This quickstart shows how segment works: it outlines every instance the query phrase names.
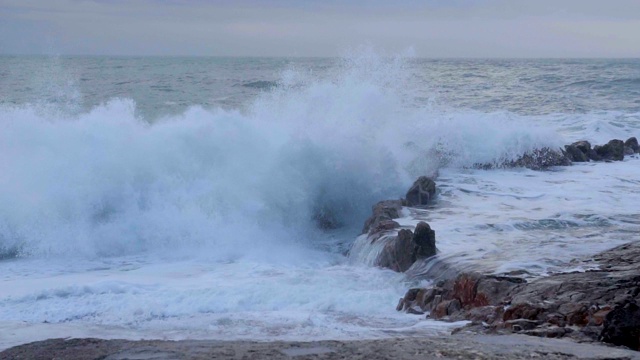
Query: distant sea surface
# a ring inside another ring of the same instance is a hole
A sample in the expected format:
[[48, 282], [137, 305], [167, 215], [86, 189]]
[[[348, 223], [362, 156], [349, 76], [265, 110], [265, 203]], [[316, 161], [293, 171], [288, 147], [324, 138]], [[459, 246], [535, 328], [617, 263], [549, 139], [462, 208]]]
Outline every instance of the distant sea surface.
[[[640, 135], [640, 59], [583, 60], [567, 59], [425, 59], [381, 56], [365, 51], [343, 58], [161, 58], [0, 56], [0, 348], [48, 337], [275, 339], [357, 339], [445, 332], [450, 325], [395, 311], [396, 302], [416, 280], [368, 265], [364, 255], [349, 252], [375, 202], [402, 197], [416, 176], [439, 173], [437, 201], [420, 216], [435, 228], [439, 256], [462, 267], [500, 273], [523, 269], [532, 278], [558, 271], [586, 270], [589, 262], [570, 262], [626, 242], [640, 240], [640, 159], [631, 156], [614, 163], [584, 163], [542, 172], [523, 169], [475, 170], [474, 164], [500, 164], [539, 147], [558, 147], [581, 139], [597, 144]], [[331, 219], [335, 229], [319, 228], [317, 218]]]

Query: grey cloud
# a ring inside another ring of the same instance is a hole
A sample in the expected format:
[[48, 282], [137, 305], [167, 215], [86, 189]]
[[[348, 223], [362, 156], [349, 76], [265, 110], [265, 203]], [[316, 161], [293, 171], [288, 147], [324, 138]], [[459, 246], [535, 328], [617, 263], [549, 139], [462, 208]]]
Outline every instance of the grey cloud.
[[114, 54], [119, 55], [307, 56], [334, 56], [349, 48], [368, 43], [391, 52], [412, 46], [420, 56], [441, 57], [640, 57], [640, 2], [633, 0], [617, 0], [614, 4], [597, 0], [548, 0], [526, 1], [502, 0], [405, 0], [392, 2], [379, 0], [359, 1], [280, 0], [270, 1], [141, 0], [137, 1], [111, 0], [0, 0], [0, 53]]

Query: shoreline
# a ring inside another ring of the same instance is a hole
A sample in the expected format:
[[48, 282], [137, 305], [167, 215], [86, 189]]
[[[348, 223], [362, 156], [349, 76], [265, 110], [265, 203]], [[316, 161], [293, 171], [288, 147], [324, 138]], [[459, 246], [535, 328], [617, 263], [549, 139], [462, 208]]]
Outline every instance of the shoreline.
[[61, 360], [98, 359], [110, 360], [125, 359], [256, 359], [397, 359], [458, 359], [462, 358], [487, 359], [640, 359], [640, 353], [625, 349], [598, 344], [582, 343], [559, 339], [552, 339], [518, 335], [481, 335], [456, 334], [448, 336], [391, 338], [372, 340], [292, 342], [285, 341], [265, 342], [241, 341], [189, 340], [174, 341], [158, 340], [143, 340], [137, 341], [119, 340], [81, 339], [52, 339], [20, 345], [0, 352], [0, 360], [26, 359], [38, 360], [51, 359]]

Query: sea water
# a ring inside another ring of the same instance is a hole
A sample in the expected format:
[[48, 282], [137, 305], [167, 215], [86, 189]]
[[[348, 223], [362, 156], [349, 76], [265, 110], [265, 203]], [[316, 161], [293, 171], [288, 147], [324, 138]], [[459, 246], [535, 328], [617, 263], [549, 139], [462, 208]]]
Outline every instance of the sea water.
[[[589, 262], [574, 262], [622, 243], [640, 240], [640, 160], [631, 156], [617, 163], [584, 163], [540, 172], [523, 169], [477, 170], [475, 164], [507, 162], [534, 148], [555, 147], [581, 139], [597, 143], [640, 135], [640, 60], [440, 60], [380, 56], [366, 50], [336, 59], [247, 58], [0, 57], [0, 348], [49, 337], [294, 340], [351, 339], [446, 332], [450, 325], [395, 311], [396, 302], [417, 279], [368, 265], [365, 254], [349, 252], [374, 202], [401, 197], [417, 175], [438, 174], [438, 200], [425, 211], [406, 211], [401, 223], [409, 225], [425, 219], [435, 229], [440, 257], [460, 267], [500, 273], [523, 271], [530, 277], [589, 268]], [[317, 219], [330, 219], [330, 229]]]

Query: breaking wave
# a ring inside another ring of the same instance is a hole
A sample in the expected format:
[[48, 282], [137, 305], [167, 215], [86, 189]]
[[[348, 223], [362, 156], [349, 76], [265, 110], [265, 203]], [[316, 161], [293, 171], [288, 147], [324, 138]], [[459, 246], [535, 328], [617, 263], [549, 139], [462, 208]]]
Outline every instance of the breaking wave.
[[[53, 105], [0, 106], [0, 217], [0, 252], [1, 256], [71, 256], [98, 257], [158, 251], [163, 253], [206, 252], [220, 261], [244, 257], [264, 258], [276, 253], [296, 258], [330, 239], [338, 243], [353, 241], [374, 201], [400, 196], [416, 175], [435, 173], [440, 166], [460, 167], [515, 158], [519, 154], [543, 146], [558, 146], [563, 142], [556, 132], [510, 113], [484, 113], [411, 105], [412, 78], [403, 65], [406, 59], [388, 59], [372, 56], [345, 58], [331, 75], [320, 77], [293, 69], [284, 72], [278, 82], [241, 111], [194, 106], [178, 116], [168, 115], [152, 124], [136, 116], [136, 104], [130, 99], [115, 98], [86, 112], [68, 114]], [[347, 230], [326, 233], [337, 226]]]

